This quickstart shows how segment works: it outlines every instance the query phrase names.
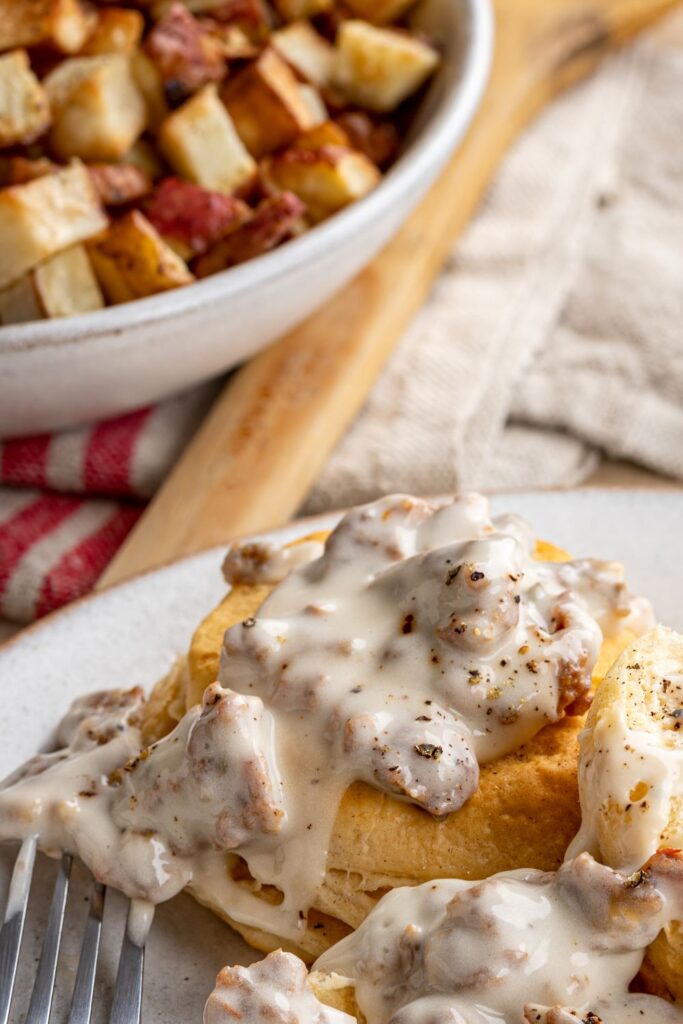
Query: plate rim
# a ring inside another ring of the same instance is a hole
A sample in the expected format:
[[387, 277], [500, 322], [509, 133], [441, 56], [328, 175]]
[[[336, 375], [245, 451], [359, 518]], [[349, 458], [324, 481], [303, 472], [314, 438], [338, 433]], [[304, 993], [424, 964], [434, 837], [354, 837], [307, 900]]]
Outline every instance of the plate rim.
[[[42, 630], [52, 628], [57, 621], [78, 612], [103, 597], [137, 584], [143, 579], [172, 570], [176, 566], [207, 556], [214, 552], [226, 552], [232, 544], [245, 539], [263, 540], [276, 538], [282, 534], [295, 533], [322, 522], [338, 520], [354, 505], [294, 518], [282, 525], [268, 529], [244, 533], [218, 544], [212, 543], [193, 552], [168, 559], [156, 566], [136, 572], [121, 580], [85, 594], [62, 607], [35, 621], [20, 628], [17, 633], [0, 643], [0, 669], [3, 658], [11, 648], [13, 654], [24, 640], [32, 638]], [[422, 496], [427, 501], [470, 493], [481, 493], [489, 500], [508, 497], [523, 499], [528, 496], [574, 494], [592, 495], [644, 493], [666, 499], [676, 497], [683, 501], [683, 485], [660, 488], [639, 484], [620, 486], [564, 487], [560, 486], [488, 491], [464, 491]]]

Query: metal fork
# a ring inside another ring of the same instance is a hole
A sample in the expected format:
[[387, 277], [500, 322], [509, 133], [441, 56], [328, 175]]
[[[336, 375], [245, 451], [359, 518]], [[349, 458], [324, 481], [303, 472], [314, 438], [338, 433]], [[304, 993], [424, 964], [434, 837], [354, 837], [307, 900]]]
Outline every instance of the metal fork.
[[[37, 837], [23, 841], [14, 865], [4, 919], [0, 933], [0, 1024], [8, 1024], [13, 991], [37, 847]], [[72, 860], [70, 854], [62, 854], [54, 888], [40, 957], [25, 1024], [48, 1024], [52, 1002]], [[67, 1024], [90, 1024], [95, 980], [106, 891], [102, 884], [93, 880], [89, 910]], [[130, 937], [131, 906], [122, 946], [109, 1020], [110, 1024], [140, 1024], [145, 945], [138, 945]]]

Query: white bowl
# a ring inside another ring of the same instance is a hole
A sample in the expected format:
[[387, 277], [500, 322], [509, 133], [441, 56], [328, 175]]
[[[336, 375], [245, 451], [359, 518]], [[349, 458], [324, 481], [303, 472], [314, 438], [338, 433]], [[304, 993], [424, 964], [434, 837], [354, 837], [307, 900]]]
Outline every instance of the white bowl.
[[266, 255], [185, 288], [73, 318], [0, 327], [0, 438], [57, 429], [109, 416], [151, 403], [238, 364], [306, 318], [366, 265], [399, 228], [439, 174], [470, 123], [486, 83], [491, 60], [493, 23], [489, 0], [424, 0], [419, 9], [419, 24], [429, 29], [444, 46], [444, 59], [426, 97], [411, 138], [402, 156], [373, 193], [302, 237]]

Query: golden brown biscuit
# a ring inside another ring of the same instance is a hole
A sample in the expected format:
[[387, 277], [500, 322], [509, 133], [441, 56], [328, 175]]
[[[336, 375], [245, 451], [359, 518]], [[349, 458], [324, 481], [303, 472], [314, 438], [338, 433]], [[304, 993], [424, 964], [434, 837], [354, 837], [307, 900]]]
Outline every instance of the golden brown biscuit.
[[[479, 789], [467, 803], [445, 820], [437, 820], [413, 804], [404, 803], [360, 782], [346, 792], [339, 809], [329, 847], [327, 873], [309, 916], [308, 927], [299, 946], [232, 921], [216, 906], [210, 907], [238, 930], [250, 944], [265, 952], [280, 948], [295, 952], [309, 962], [362, 921], [388, 887], [416, 884], [439, 876], [477, 879], [522, 866], [553, 870], [562, 862], [566, 847], [581, 825], [577, 782], [578, 736], [584, 719], [573, 717], [545, 728], [521, 749], [481, 768]], [[193, 706], [217, 677], [223, 636], [227, 629], [255, 613], [273, 588], [268, 585], [238, 584], [195, 630], [185, 670], [187, 708]], [[597, 685], [616, 655], [634, 639], [628, 631], [604, 643], [593, 677]], [[548, 542], [538, 541], [535, 557], [542, 561], [567, 561], [571, 556]], [[154, 695], [162, 701], [164, 692], [173, 696], [177, 711], [177, 682], [183, 677], [177, 671], [173, 679], [162, 680]], [[230, 863], [243, 884], [255, 887], [239, 857], [230, 857]], [[276, 890], [260, 889], [263, 899], [279, 899]], [[295, 543], [326, 539], [326, 534], [314, 534]]]

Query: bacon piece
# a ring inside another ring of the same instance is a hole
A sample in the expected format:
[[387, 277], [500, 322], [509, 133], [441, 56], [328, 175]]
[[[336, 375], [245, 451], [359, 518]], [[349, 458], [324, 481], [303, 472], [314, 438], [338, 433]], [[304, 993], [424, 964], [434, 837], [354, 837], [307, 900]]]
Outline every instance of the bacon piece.
[[162, 78], [167, 99], [174, 106], [207, 83], [221, 81], [227, 71], [220, 46], [208, 33], [203, 31], [200, 24], [182, 3], [174, 3], [163, 18], [152, 28], [145, 42], [145, 51], [156, 66]]
[[161, 235], [187, 251], [187, 256], [202, 254], [229, 232], [243, 224], [251, 215], [249, 208], [243, 201], [232, 196], [210, 190], [174, 177], [168, 177], [161, 182], [145, 205], [147, 217]]
[[304, 204], [292, 193], [284, 193], [279, 196], [264, 200], [258, 207], [251, 218], [221, 241], [196, 261], [193, 269], [200, 278], [246, 261], [269, 251], [275, 247], [289, 235], [305, 210]]
[[372, 119], [365, 111], [357, 110], [342, 112], [337, 118], [337, 123], [349, 137], [351, 146], [361, 152], [380, 168], [386, 168], [397, 156], [400, 141], [398, 131], [395, 125], [388, 121], [379, 121]]
[[151, 179], [142, 169], [131, 164], [93, 164], [88, 167], [91, 179], [102, 203], [106, 206], [119, 206], [141, 198], [149, 193], [152, 187]]

